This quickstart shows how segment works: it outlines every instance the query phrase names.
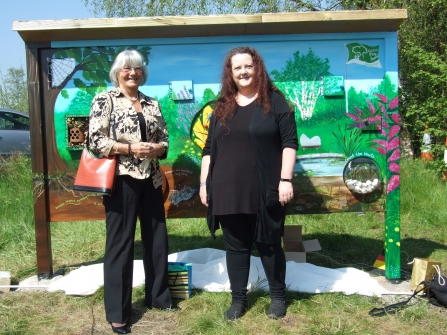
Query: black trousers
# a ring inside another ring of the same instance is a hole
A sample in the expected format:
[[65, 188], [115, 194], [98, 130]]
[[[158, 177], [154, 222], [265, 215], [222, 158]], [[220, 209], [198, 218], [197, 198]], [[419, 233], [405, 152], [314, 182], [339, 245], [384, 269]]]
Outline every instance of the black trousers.
[[132, 287], [134, 252], [134, 241], [137, 217], [140, 219], [141, 237], [143, 248], [143, 261], [145, 273], [145, 305], [161, 308], [171, 307], [171, 297], [168, 285], [167, 267], [168, 247], [168, 241], [166, 223], [163, 204], [162, 188], [154, 188], [152, 178], [141, 180], [135, 179], [129, 176], [117, 176], [115, 183], [115, 190], [113, 196], [104, 196], [103, 201], [106, 213], [106, 243], [104, 261], [104, 299], [107, 321], [118, 323], [129, 323], [131, 318]]
[[247, 288], [250, 266], [250, 260], [253, 243], [255, 244], [260, 255], [261, 261], [269, 284], [270, 296], [272, 300], [281, 300], [285, 301], [285, 286], [286, 264], [285, 255], [280, 243], [272, 245], [255, 242], [254, 238], [257, 214], [232, 214], [218, 216], [223, 232], [223, 237], [226, 249], [226, 257], [227, 267], [232, 295], [232, 303], [246, 304], [247, 300]]

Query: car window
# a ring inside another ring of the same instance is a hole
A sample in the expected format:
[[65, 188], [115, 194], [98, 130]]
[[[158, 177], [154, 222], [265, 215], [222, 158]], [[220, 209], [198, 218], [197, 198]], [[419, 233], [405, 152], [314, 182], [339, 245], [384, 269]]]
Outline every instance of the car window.
[[0, 130], [29, 130], [30, 128], [29, 122], [29, 118], [26, 117], [21, 115], [9, 112], [0, 112]]

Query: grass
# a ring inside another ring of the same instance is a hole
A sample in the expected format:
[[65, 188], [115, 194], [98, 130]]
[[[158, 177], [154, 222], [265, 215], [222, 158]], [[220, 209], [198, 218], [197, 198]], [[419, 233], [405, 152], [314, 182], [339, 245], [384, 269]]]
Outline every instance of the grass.
[[[133, 305], [132, 334], [365, 334], [417, 334], [430, 333], [447, 334], [447, 309], [436, 307], [420, 297], [410, 306], [392, 315], [376, 318], [368, 316], [368, 310], [390, 303], [383, 298], [354, 295], [347, 296], [340, 293], [312, 294], [289, 292], [287, 298], [288, 312], [285, 318], [277, 321], [268, 319], [265, 314], [270, 302], [267, 291], [254, 290], [249, 293], [249, 310], [243, 318], [235, 322], [225, 322], [222, 316], [231, 301], [230, 293], [217, 293], [195, 290], [191, 299], [180, 301], [181, 312], [175, 314], [150, 310], [144, 308], [144, 293], [142, 287], [134, 288]], [[441, 262], [443, 269], [447, 269], [447, 230], [444, 226], [447, 215], [447, 187], [434, 172], [428, 171], [420, 160], [402, 160], [401, 165], [401, 255], [402, 279], [410, 279], [412, 266], [407, 264], [415, 257], [430, 257]], [[18, 291], [0, 294], [0, 335], [23, 334], [107, 334], [112, 332], [105, 319], [102, 288], [94, 294], [86, 297], [67, 296], [61, 292]], [[11, 271], [13, 285], [36, 273], [35, 236], [33, 221], [32, 177], [29, 158], [15, 154], [7, 160], [0, 158], [0, 270]], [[309, 263], [332, 268], [349, 266], [368, 271], [383, 248], [384, 213], [367, 213], [360, 215], [353, 213], [323, 215], [297, 215], [288, 217], [287, 224], [302, 224], [304, 239], [318, 238], [323, 250], [306, 255]], [[70, 270], [84, 265], [102, 262], [105, 238], [105, 228], [103, 221], [51, 223], [54, 269]], [[204, 247], [224, 249], [220, 234], [215, 241], [210, 239], [205, 219], [168, 219], [170, 253]], [[141, 245], [137, 231], [136, 257], [141, 260]], [[401, 301], [405, 297], [395, 297]]]

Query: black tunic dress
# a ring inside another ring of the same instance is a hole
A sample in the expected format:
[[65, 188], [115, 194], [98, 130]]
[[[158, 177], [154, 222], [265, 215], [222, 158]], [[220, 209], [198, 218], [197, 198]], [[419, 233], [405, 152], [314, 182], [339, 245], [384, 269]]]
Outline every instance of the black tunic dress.
[[219, 122], [216, 126], [214, 134], [214, 138], [217, 144], [217, 154], [212, 178], [213, 188], [212, 192], [213, 204], [213, 215], [242, 214], [257, 214], [258, 200], [257, 171], [255, 158], [249, 131], [249, 126], [255, 106], [254, 101], [246, 106], [238, 106], [235, 113], [231, 119], [226, 121], [224, 125]]
[[[258, 193], [254, 198], [258, 200], [257, 207], [257, 221], [255, 235], [255, 240], [262, 243], [269, 244], [280, 243], [283, 232], [286, 211], [286, 207], [280, 205], [278, 188], [281, 175], [283, 149], [287, 147], [297, 149], [298, 145], [297, 132], [294, 114], [284, 97], [278, 93], [272, 92], [270, 96], [271, 111], [267, 113], [261, 106], [255, 103], [248, 129], [250, 141], [243, 141], [245, 146], [251, 142], [252, 149], [241, 151], [242, 142], [230, 147], [234, 154], [252, 152], [256, 163], [255, 176]], [[202, 156], [210, 155], [210, 162], [206, 188], [208, 197], [207, 221], [211, 235], [215, 239], [215, 231], [220, 228], [218, 215], [214, 214], [215, 201], [214, 195], [218, 193], [214, 191], [214, 175], [216, 168], [216, 159], [218, 154], [218, 146], [215, 135], [216, 131], [221, 123], [211, 115], [208, 135]], [[246, 183], [239, 180], [231, 184], [240, 192], [244, 191]], [[233, 170], [232, 179], [237, 178], [236, 175], [247, 169], [244, 165], [239, 171]], [[244, 164], [251, 160], [244, 156]], [[231, 155], [228, 162], [232, 162]]]

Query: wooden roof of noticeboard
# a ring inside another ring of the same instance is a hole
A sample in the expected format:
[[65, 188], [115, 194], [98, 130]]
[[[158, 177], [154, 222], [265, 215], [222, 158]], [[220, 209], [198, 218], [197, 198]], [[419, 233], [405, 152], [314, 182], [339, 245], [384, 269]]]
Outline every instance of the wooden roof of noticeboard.
[[191, 37], [210, 36], [243, 35], [299, 34], [310, 33], [370, 32], [397, 31], [400, 24], [407, 16], [407, 11], [403, 9], [392, 9], [388, 10], [303, 12], [241, 15], [186, 16], [111, 18], [48, 20], [24, 21], [14, 21], [12, 29], [18, 32], [25, 43], [35, 43], [57, 41], [88, 40], [99, 40], [130, 38]]

